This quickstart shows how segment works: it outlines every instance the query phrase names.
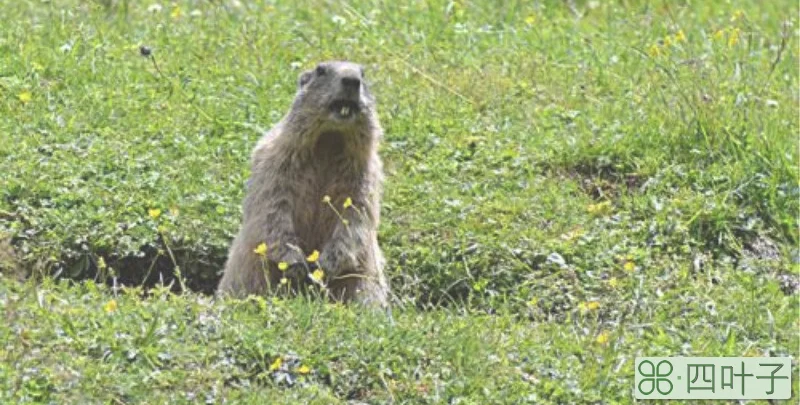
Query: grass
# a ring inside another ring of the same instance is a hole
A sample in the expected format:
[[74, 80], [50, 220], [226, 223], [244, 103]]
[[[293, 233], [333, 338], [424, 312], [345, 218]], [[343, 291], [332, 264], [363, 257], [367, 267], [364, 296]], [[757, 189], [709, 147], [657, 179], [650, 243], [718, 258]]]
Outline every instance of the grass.
[[[633, 358], [640, 355], [798, 355], [799, 214], [797, 4], [790, 2], [462, 2], [301, 1], [296, 3], [177, 2], [156, 6], [120, 1], [1, 2], [0, 51], [0, 151], [0, 298], [7, 320], [0, 329], [0, 402], [179, 402], [294, 398], [298, 402], [527, 402], [632, 402]], [[382, 150], [387, 177], [380, 234], [395, 297], [394, 319], [306, 299], [214, 302], [204, 294], [213, 290], [239, 220], [249, 154], [258, 137], [287, 111], [300, 70], [334, 57], [365, 63], [386, 132]], [[25, 272], [37, 275], [38, 283], [16, 281]]]

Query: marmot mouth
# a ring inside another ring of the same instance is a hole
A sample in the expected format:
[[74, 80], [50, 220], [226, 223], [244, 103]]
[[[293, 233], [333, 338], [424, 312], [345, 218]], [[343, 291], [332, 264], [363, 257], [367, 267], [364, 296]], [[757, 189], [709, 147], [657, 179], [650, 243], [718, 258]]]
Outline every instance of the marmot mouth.
[[360, 107], [358, 102], [349, 100], [337, 100], [331, 103], [330, 110], [335, 114], [337, 118], [344, 119], [350, 118], [356, 115], [360, 112]]

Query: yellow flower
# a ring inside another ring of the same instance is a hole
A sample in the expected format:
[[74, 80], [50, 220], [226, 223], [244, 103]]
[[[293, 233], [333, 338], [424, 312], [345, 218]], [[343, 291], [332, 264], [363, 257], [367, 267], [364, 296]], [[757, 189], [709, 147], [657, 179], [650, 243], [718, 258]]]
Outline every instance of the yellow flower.
[[579, 303], [578, 308], [583, 312], [595, 310], [599, 308], [600, 304], [596, 301], [591, 301], [589, 302], [583, 302]]
[[284, 285], [288, 284], [288, 279], [284, 277], [283, 276], [280, 280], [280, 284]]
[[725, 34], [725, 29], [721, 29], [716, 31], [715, 31], [713, 35], [712, 35], [714, 39], [719, 40], [723, 39]]
[[331, 199], [332, 198], [328, 195], [325, 195], [323, 198], [322, 202], [325, 203], [330, 203]]
[[270, 372], [278, 370], [281, 366], [282, 365], [282, 361], [281, 357], [277, 357], [270, 366], [269, 369]]
[[314, 250], [307, 258], [306, 257], [307, 261], [314, 263], [315, 261], [316, 263], [319, 258], [320, 253], [316, 250]]
[[160, 216], [162, 211], [160, 209], [154, 208], [152, 208], [148, 210], [148, 213], [151, 218], [156, 219]]
[[254, 249], [254, 253], [255, 253], [262, 257], [266, 255], [267, 250], [267, 246], [265, 243], [261, 243]]
[[345, 219], [342, 219], [342, 223], [346, 226], [349, 225], [349, 220]]
[[297, 370], [298, 373], [301, 374], [305, 374], [303, 375], [310, 373], [311, 369], [307, 366], [305, 365], [301, 365]]
[[648, 54], [652, 57], [656, 57], [660, 55], [661, 54], [661, 50], [657, 44], [652, 44], [648, 49]]
[[530, 299], [528, 303], [529, 306], [536, 306], [538, 303], [538, 298], [534, 297]]
[[728, 42], [728, 47], [732, 47], [738, 44], [739, 40], [739, 36], [740, 32], [739, 28], [733, 28], [730, 33], [729, 35]]
[[525, 18], [525, 23], [530, 26], [531, 25], [533, 25], [536, 21], [536, 16], [532, 14]]
[[107, 265], [103, 257], [99, 257], [97, 261], [97, 267], [102, 270], [107, 268]]
[[314, 281], [318, 282], [322, 282], [322, 281], [324, 277], [324, 271], [321, 269], [317, 269], [312, 273], [311, 277]]
[[618, 285], [618, 280], [614, 277], [613, 277], [608, 280], [609, 287], [616, 288]]
[[577, 227], [573, 229], [561, 235], [560, 234], [560, 238], [566, 241], [571, 242], [579, 238], [585, 234], [585, 231], [580, 228], [581, 227]]
[[679, 30], [675, 35], [675, 41], [678, 42], [685, 42], [686, 40], [686, 38], [683, 30]]
[[32, 100], [32, 94], [28, 91], [23, 91], [18, 95], [18, 99], [24, 104], [26, 104]]
[[632, 272], [635, 270], [636, 266], [634, 262], [630, 260], [628, 260], [624, 263], [623, 267], [625, 271]]
[[587, 206], [587, 210], [590, 214], [597, 215], [602, 215], [606, 214], [610, 212], [611, 204], [609, 201], [605, 201], [597, 204], [591, 204]]
[[664, 47], [668, 47], [672, 45], [672, 38], [670, 36], [666, 36], [664, 39]]
[[609, 340], [609, 333], [606, 331], [604, 331], [599, 334], [598, 335], [595, 340], [597, 343], [602, 345], [606, 344]]
[[352, 199], [350, 197], [346, 198], [346, 199], [343, 204], [343, 208], [345, 209], [351, 206], [352, 206]]
[[736, 10], [731, 17], [730, 21], [733, 22], [744, 18], [745, 14], [742, 10]]
[[278, 265], [278, 269], [282, 271], [285, 271], [289, 268], [288, 263], [284, 262], [279, 262]]
[[110, 313], [116, 311], [118, 307], [116, 300], [112, 299], [105, 304], [104, 309], [106, 313]]
[[170, 15], [173, 19], [177, 19], [181, 17], [182, 13], [182, 11], [180, 7], [179, 6], [175, 6], [172, 10]]

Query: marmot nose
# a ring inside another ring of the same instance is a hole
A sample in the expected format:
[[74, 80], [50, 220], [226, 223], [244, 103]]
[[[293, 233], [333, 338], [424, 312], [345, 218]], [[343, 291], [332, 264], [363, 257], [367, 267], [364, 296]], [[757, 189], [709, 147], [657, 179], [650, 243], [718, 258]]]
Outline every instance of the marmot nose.
[[342, 85], [346, 90], [353, 91], [357, 91], [360, 87], [361, 82], [359, 78], [353, 77], [343, 77], [341, 80]]

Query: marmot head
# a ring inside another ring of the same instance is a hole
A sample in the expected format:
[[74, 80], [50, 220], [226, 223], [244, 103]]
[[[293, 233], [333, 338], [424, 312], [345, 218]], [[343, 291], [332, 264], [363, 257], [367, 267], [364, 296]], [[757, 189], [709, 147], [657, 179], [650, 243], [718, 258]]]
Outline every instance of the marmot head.
[[295, 104], [305, 110], [324, 111], [328, 113], [321, 117], [328, 124], [339, 127], [363, 123], [373, 117], [374, 100], [364, 80], [364, 70], [362, 66], [354, 63], [337, 61], [319, 63], [315, 69], [304, 72], [300, 75], [298, 82], [298, 89]]

